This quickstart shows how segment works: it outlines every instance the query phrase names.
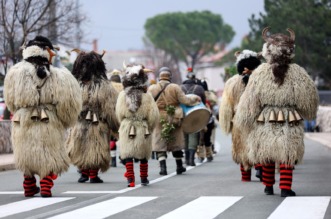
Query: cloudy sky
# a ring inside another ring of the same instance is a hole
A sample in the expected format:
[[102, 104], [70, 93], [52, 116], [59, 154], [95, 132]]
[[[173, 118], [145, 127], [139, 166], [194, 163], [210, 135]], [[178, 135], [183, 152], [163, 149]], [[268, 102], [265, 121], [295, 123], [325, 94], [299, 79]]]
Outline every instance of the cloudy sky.
[[183, 12], [209, 10], [214, 13], [220, 14], [223, 18], [224, 22], [232, 26], [236, 34], [229, 47], [239, 46], [243, 36], [249, 32], [248, 18], [253, 14], [257, 15], [264, 10], [264, 0], [163, 0], [165, 1], [152, 0], [78, 0], [81, 7], [80, 12], [89, 18], [89, 22], [81, 26], [86, 32], [83, 48], [89, 50], [93, 48], [91, 43], [93, 39], [98, 39], [98, 50], [117, 50], [142, 49], [143, 45], [142, 38], [144, 34], [144, 25], [147, 19], [161, 13], [174, 12], [182, 11]]

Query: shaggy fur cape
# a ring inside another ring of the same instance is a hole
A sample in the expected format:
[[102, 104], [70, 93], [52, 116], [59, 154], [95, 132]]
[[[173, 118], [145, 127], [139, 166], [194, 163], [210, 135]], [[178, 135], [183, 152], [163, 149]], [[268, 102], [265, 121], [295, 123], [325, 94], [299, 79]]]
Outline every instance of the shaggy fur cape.
[[[122, 91], [119, 95], [116, 106], [116, 113], [117, 117], [120, 122], [119, 137], [119, 143], [120, 147], [121, 159], [130, 158], [145, 159], [143, 158], [149, 159], [152, 151], [152, 135], [145, 136], [146, 129], [148, 129], [149, 133], [153, 133], [154, 128], [156, 124], [159, 120], [159, 112], [156, 104], [152, 96], [148, 93], [141, 93], [141, 103], [139, 108], [134, 112], [131, 111], [127, 104], [127, 98], [125, 91]], [[136, 135], [133, 139], [129, 138], [129, 134], [131, 126], [135, 127]]]
[[[76, 124], [70, 132], [67, 144], [68, 152], [72, 163], [81, 169], [101, 169], [102, 172], [106, 171], [109, 167], [110, 158], [109, 145], [111, 132], [117, 133], [119, 125], [115, 113], [116, 102], [118, 95], [117, 91], [112, 87], [111, 82], [105, 79], [106, 80], [101, 80], [97, 83], [92, 82], [86, 84], [81, 83], [83, 103], [83, 109]], [[98, 124], [93, 124], [85, 119], [89, 110], [97, 115], [99, 122]]]
[[[12, 127], [12, 140], [16, 167], [26, 175], [31, 176], [36, 174], [43, 178], [51, 173], [60, 174], [68, 169], [70, 161], [65, 151], [64, 145], [66, 128], [73, 126], [76, 121], [82, 105], [81, 93], [78, 82], [67, 69], [50, 66], [49, 75], [46, 79], [40, 79], [37, 75], [36, 69], [34, 65], [26, 61], [22, 61], [11, 68], [6, 76], [4, 85], [5, 87], [4, 92], [6, 103], [10, 111], [13, 112], [15, 117], [20, 119], [20, 123], [13, 122]], [[49, 119], [48, 123], [37, 121], [32, 121], [31, 116], [33, 109], [39, 105], [40, 108], [45, 108]], [[44, 83], [39, 94], [36, 87], [41, 85]]]
[[235, 162], [239, 164], [243, 164], [244, 168], [250, 166], [247, 155], [247, 148], [244, 141], [245, 137], [243, 134], [241, 127], [234, 123], [233, 124], [233, 119], [235, 115], [240, 98], [245, 89], [245, 85], [242, 79], [242, 76], [238, 75], [235, 75], [226, 82], [223, 93], [222, 98], [221, 104], [219, 110], [220, 128], [221, 126], [222, 131], [228, 134], [232, 133], [232, 157]]
[[[240, 100], [235, 118], [235, 122], [244, 132], [248, 133], [247, 144], [249, 152], [248, 155], [250, 160], [254, 163], [259, 163], [264, 164], [270, 162], [277, 162], [294, 165], [296, 161], [301, 162], [304, 152], [304, 134], [303, 121], [298, 125], [290, 126], [288, 122], [288, 110], [296, 110], [304, 119], [311, 120], [315, 118], [319, 100], [317, 90], [313, 82], [305, 70], [296, 64], [290, 64], [282, 85], [276, 83], [271, 64], [265, 63], [259, 66], [250, 77], [248, 84]], [[277, 116], [278, 111], [282, 110], [285, 116], [286, 121], [284, 124], [278, 123], [273, 124], [269, 122], [270, 110], [274, 110]], [[262, 113], [265, 118], [265, 123], [258, 123], [257, 118]]]
[[[184, 149], [184, 134], [182, 128], [179, 126], [174, 130], [173, 135], [175, 137], [175, 141], [168, 143], [161, 139], [161, 135], [162, 127], [160, 122], [158, 121], [157, 125], [153, 132], [153, 140], [152, 138], [153, 151], [176, 151]], [[181, 103], [186, 105], [193, 106], [197, 104], [196, 96], [192, 96], [190, 97], [186, 96], [179, 85], [171, 83], [167, 88], [163, 91], [168, 104], [172, 105], [177, 107]], [[157, 84], [151, 85], [148, 90], [154, 98], [161, 90], [160, 84], [163, 87], [170, 82], [166, 80], [162, 80]], [[157, 101], [157, 105], [160, 113], [160, 118], [166, 118], [167, 114], [165, 110], [166, 104], [165, 100], [161, 94]]]

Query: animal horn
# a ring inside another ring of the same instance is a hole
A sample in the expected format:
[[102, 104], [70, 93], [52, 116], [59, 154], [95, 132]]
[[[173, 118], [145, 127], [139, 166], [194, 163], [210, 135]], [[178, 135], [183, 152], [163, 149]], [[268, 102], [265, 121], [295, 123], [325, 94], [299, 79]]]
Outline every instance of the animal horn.
[[20, 122], [20, 115], [16, 113], [15, 113], [13, 117], [13, 122], [17, 123], [18, 125]]
[[106, 52], [104, 49], [103, 52], [100, 56], [102, 58]]
[[268, 39], [267, 32], [269, 31], [270, 27], [265, 27], [262, 32], [262, 36], [265, 41], [269, 40]]
[[145, 68], [143, 69], [144, 73], [148, 73], [153, 72], [151, 69], [147, 69]]
[[52, 61], [53, 56], [56, 56], [56, 52], [55, 54], [50, 48], [46, 46], [46, 48], [48, 52], [50, 57], [49, 58], [49, 63], [53, 62]]
[[241, 52], [240, 51], [236, 51], [234, 54], [235, 57], [238, 57], [239, 56]]
[[24, 48], [25, 50], [26, 44], [26, 39], [25, 39], [21, 47], [19, 48], [23, 50]]
[[125, 63], [125, 59], [123, 62], [123, 68], [126, 69], [127, 67]]
[[79, 54], [80, 52], [81, 54], [81, 50], [76, 48], [74, 49], [72, 49], [71, 52], [73, 52], [73, 51]]
[[295, 33], [292, 29], [288, 28], [287, 27], [287, 31], [290, 33], [290, 37], [292, 41], [295, 41]]
[[52, 45], [54, 46], [52, 47], [58, 51], [60, 51], [60, 47], [56, 45]]

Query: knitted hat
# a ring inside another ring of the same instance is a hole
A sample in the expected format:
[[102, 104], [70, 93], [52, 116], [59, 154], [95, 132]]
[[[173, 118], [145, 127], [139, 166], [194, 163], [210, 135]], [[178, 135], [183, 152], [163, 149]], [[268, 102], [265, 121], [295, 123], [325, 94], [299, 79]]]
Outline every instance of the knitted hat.
[[166, 80], [171, 81], [172, 75], [171, 70], [167, 67], [161, 67], [159, 70], [159, 76], [160, 80]]

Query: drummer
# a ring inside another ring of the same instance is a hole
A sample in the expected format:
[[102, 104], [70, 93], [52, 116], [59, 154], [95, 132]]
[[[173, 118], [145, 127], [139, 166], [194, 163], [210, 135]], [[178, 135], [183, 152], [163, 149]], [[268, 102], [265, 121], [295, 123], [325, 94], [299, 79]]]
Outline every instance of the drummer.
[[[203, 87], [203, 83], [198, 79], [195, 77], [195, 73], [192, 68], [188, 68], [187, 71], [187, 77], [188, 79], [184, 81], [181, 87], [185, 94], [194, 94], [199, 96], [204, 104], [206, 104], [206, 100], [205, 91]], [[195, 154], [197, 150], [199, 143], [200, 132], [189, 134], [184, 134], [185, 140], [185, 157], [186, 165], [191, 166], [196, 166], [194, 159], [195, 159]]]
[[[153, 132], [153, 136], [152, 141], [153, 149], [156, 153], [157, 158], [160, 164], [160, 175], [167, 175], [167, 168], [166, 164], [167, 152], [172, 152], [173, 157], [176, 159], [176, 173], [181, 174], [187, 170], [183, 167], [182, 163], [184, 144], [184, 136], [183, 131], [179, 123], [175, 123], [175, 120], [168, 120], [168, 117], [166, 109], [167, 106], [172, 106], [178, 108], [180, 103], [191, 106], [197, 105], [201, 102], [201, 98], [199, 96], [193, 95], [191, 97], [187, 97], [181, 89], [179, 85], [172, 83], [171, 82], [172, 75], [171, 70], [167, 67], [162, 67], [159, 71], [159, 82], [150, 86], [147, 91], [151, 93], [155, 100], [159, 109], [161, 119], [160, 120]], [[174, 122], [174, 129], [169, 129], [169, 122]], [[163, 130], [172, 132], [168, 133]]]

